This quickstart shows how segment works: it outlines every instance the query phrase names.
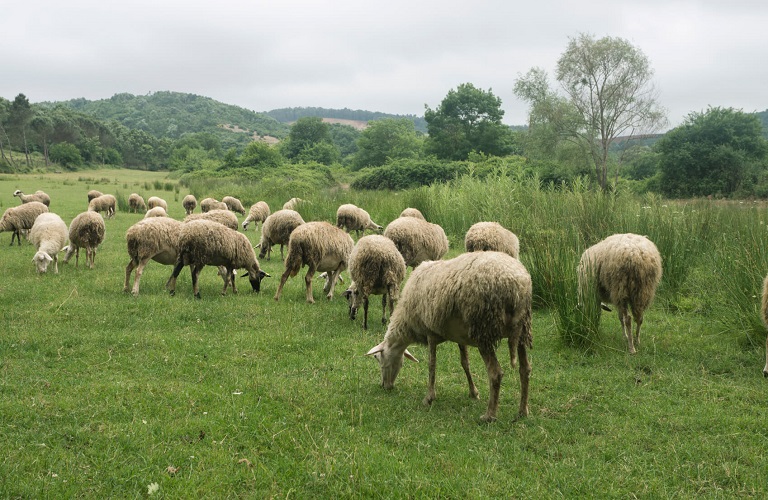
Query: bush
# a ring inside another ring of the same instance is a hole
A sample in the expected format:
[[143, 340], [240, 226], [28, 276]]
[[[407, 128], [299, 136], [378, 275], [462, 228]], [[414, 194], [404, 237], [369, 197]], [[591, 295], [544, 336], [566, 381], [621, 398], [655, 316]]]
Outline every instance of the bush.
[[49, 154], [50, 160], [66, 167], [78, 167], [82, 165], [83, 160], [77, 147], [71, 143], [64, 142], [55, 144], [50, 147]]

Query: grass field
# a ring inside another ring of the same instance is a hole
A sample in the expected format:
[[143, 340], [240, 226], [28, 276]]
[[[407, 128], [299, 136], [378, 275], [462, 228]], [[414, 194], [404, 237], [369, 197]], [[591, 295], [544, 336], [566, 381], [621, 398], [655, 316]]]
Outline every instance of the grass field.
[[[370, 331], [349, 320], [341, 286], [332, 302], [321, 300], [321, 286], [315, 286], [316, 305], [304, 302], [303, 275], [289, 280], [280, 303], [272, 300], [283, 267], [279, 257], [261, 264], [270, 275], [257, 296], [243, 279], [238, 295], [220, 296], [221, 280], [210, 267], [201, 274], [202, 300], [194, 300], [188, 271], [181, 273], [175, 298], [163, 289], [172, 268], [152, 262], [146, 267], [137, 299], [122, 291], [126, 263], [125, 230], [142, 216], [121, 211], [107, 223], [107, 235], [92, 269], [60, 264], [60, 274], [35, 274], [30, 244], [9, 247], [10, 233], [0, 233], [0, 298], [2, 321], [0, 347], [0, 498], [77, 497], [278, 497], [282, 498], [395, 497], [533, 497], [765, 497], [768, 492], [768, 386], [761, 374], [765, 348], [741, 330], [725, 328], [705, 298], [722, 287], [729, 269], [738, 269], [724, 254], [699, 256], [701, 264], [674, 294], [668, 290], [646, 314], [640, 352], [629, 357], [616, 314], [603, 313], [598, 346], [588, 350], [566, 346], [558, 329], [558, 313], [542, 306], [534, 313], [530, 417], [516, 420], [519, 392], [518, 373], [506, 364], [497, 423], [479, 426], [489, 393], [484, 366], [475, 349], [470, 359], [481, 399], [470, 400], [455, 346], [444, 344], [438, 350], [437, 399], [429, 409], [420, 403], [426, 391], [427, 363], [405, 365], [392, 392], [381, 390], [378, 363], [363, 354], [382, 339], [385, 328], [378, 323], [378, 300], [372, 301]], [[86, 191], [96, 189], [126, 197], [133, 192], [166, 198], [171, 217], [182, 218], [181, 199], [186, 193], [161, 173], [108, 171], [0, 177], [0, 210], [19, 204], [12, 191], [44, 190], [52, 196], [51, 208], [68, 222], [86, 208]], [[533, 265], [533, 249], [524, 236], [552, 237], [547, 228], [521, 230], [522, 263]], [[372, 200], [374, 221], [395, 212], [396, 198], [386, 208], [380, 199]], [[313, 205], [310, 219], [335, 217], [330, 202]], [[460, 251], [460, 235], [451, 234], [451, 257]], [[414, 356], [426, 361], [426, 348], [413, 345]], [[257, 244], [258, 230], [245, 233]], [[275, 210], [284, 200], [267, 200]]]

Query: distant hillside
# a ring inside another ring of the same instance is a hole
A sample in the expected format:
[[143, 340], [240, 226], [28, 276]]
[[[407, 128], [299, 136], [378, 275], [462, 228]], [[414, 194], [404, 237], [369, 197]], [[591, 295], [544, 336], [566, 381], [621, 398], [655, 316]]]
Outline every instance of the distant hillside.
[[300, 118], [308, 116], [318, 117], [326, 119], [340, 120], [337, 123], [345, 123], [340, 121], [341, 120], [348, 120], [352, 122], [366, 122], [379, 119], [387, 118], [408, 119], [413, 121], [417, 131], [427, 134], [427, 124], [423, 117], [419, 117], [414, 115], [401, 115], [391, 114], [361, 110], [352, 110], [347, 108], [341, 109], [333, 109], [314, 107], [296, 107], [292, 108], [284, 108], [268, 111], [266, 114], [280, 122], [285, 123], [289, 123], [294, 122]]
[[281, 138], [287, 136], [290, 127], [262, 113], [257, 113], [237, 106], [225, 104], [206, 97], [191, 94], [163, 91], [140, 96], [125, 93], [117, 94], [108, 99], [92, 101], [81, 98], [53, 104], [62, 104], [76, 110], [103, 120], [115, 120], [129, 128], [143, 130], [157, 137], [179, 138], [186, 133], [209, 132], [218, 135], [240, 135], [246, 141], [253, 135]]

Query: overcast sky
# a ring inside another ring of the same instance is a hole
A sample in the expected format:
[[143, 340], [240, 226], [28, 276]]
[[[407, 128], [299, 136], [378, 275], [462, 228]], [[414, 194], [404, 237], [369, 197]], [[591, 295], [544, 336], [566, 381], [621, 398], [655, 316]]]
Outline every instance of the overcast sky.
[[506, 124], [525, 124], [528, 106], [513, 95], [514, 81], [533, 67], [545, 68], [554, 82], [554, 69], [570, 38], [582, 33], [624, 38], [645, 53], [651, 61], [662, 106], [666, 107], [671, 127], [679, 125], [688, 113], [712, 106], [733, 107], [748, 112], [768, 110], [768, 0], [633, 1], [539, 1], [515, 2], [508, 0], [423, 0], [372, 2], [361, 0], [278, 0], [270, 2], [253, 0], [133, 0], [125, 3], [106, 0], [8, 0], [0, 8], [0, 96], [10, 100], [22, 92], [34, 103], [84, 97], [93, 101], [124, 92], [140, 95], [165, 90], [197, 94], [258, 112], [287, 107], [345, 108], [423, 116], [425, 105], [435, 109], [450, 90], [467, 81], [484, 90], [491, 89], [502, 101]]

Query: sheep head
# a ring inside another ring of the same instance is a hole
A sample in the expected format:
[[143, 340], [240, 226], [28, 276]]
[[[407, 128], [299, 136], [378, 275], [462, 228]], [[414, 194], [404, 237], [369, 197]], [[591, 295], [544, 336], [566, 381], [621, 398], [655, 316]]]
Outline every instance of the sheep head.
[[254, 292], [260, 292], [261, 279], [272, 276], [262, 270], [258, 269], [253, 272], [250, 271], [240, 276], [243, 277], [248, 277], [251, 285]]
[[386, 340], [369, 350], [366, 354], [375, 357], [380, 364], [381, 372], [381, 384], [384, 389], [392, 389], [403, 363], [403, 359], [406, 358], [418, 363], [418, 361], [406, 348], [401, 351], [389, 345]]
[[38, 273], [45, 273], [50, 262], [54, 259], [46, 253], [42, 251], [38, 251], [33, 257], [32, 262], [35, 263], [36, 267]]

